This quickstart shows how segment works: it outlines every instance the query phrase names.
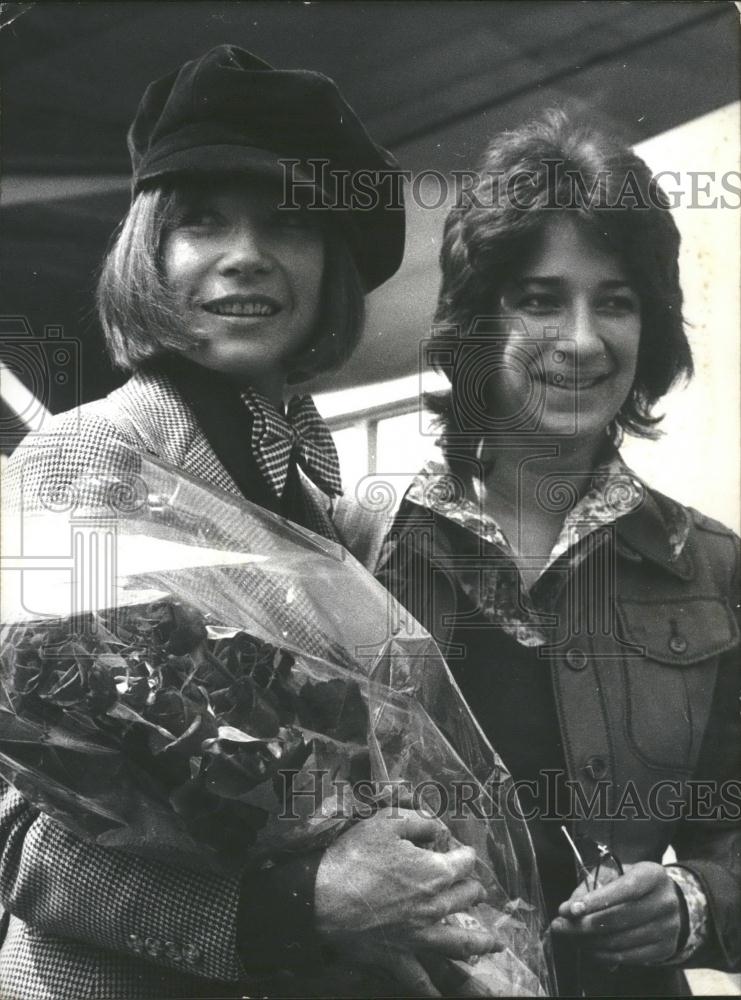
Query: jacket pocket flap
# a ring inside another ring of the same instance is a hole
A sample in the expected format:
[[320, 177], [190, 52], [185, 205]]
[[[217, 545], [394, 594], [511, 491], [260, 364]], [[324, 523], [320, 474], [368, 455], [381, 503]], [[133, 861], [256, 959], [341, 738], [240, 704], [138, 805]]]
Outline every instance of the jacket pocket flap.
[[733, 648], [739, 642], [739, 630], [732, 611], [726, 601], [716, 598], [694, 598], [654, 601], [636, 601], [620, 598], [618, 602], [625, 638], [645, 648], [647, 656], [660, 663], [678, 666], [692, 664], [723, 653]]

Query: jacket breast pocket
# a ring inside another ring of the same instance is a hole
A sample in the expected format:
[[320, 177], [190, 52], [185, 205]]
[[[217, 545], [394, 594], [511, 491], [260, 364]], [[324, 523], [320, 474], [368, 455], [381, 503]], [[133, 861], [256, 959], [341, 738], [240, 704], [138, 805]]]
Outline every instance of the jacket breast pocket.
[[722, 599], [698, 597], [655, 601], [618, 599], [619, 613], [624, 637], [639, 649], [624, 658], [627, 705], [627, 738], [640, 758], [650, 767], [691, 772], [696, 762], [712, 703], [718, 657], [737, 646], [739, 641], [738, 627], [728, 603]]

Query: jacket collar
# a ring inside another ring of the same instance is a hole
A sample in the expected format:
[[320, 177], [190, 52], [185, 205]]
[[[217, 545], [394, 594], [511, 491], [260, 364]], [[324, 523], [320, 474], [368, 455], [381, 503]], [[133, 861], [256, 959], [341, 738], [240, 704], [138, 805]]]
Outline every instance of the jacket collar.
[[[618, 551], [626, 558], [633, 561], [647, 560], [659, 568], [683, 580], [692, 579], [695, 573], [693, 561], [685, 545], [691, 524], [689, 512], [682, 505], [650, 488], [625, 465], [620, 457], [616, 455], [612, 470], [634, 486], [634, 495], [640, 498], [637, 505], [614, 520]], [[424, 503], [424, 481], [418, 477], [409, 489], [399, 510], [394, 528], [404, 533], [413, 522], [426, 512], [427, 516], [445, 516], [445, 511], [437, 505]], [[433, 556], [450, 556], [450, 531], [433, 533]], [[443, 473], [445, 468], [429, 466], [427, 472]], [[454, 535], [456, 526], [451, 524]], [[463, 537], [466, 532], [460, 528]]]
[[[166, 373], [153, 371], [140, 371], [107, 397], [107, 403], [117, 423], [130, 427], [144, 450], [153, 454], [172, 465], [227, 492], [239, 497], [244, 496], [238, 485], [217, 456], [188, 403], [172, 379]], [[329, 515], [330, 499], [299, 468], [300, 482], [305, 496], [312, 509], [312, 526], [316, 532], [334, 540], [338, 538]]]
[[131, 425], [144, 450], [156, 455], [172, 465], [199, 477], [232, 494], [241, 495], [239, 488], [213, 450], [189, 405], [172, 380], [166, 374], [152, 371], [138, 371], [124, 385], [109, 395], [107, 399], [115, 420]]
[[[640, 506], [616, 520], [616, 531], [619, 550], [629, 559], [644, 559], [680, 579], [688, 580], [694, 577], [694, 565], [686, 545], [679, 543], [686, 538], [690, 525], [690, 514], [682, 505], [646, 487]], [[680, 549], [675, 555], [675, 547]]]

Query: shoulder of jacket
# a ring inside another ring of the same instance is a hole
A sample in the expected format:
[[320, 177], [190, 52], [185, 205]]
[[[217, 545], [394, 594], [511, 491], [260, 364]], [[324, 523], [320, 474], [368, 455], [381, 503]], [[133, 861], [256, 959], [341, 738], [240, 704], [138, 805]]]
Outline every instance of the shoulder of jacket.
[[125, 422], [116, 419], [116, 413], [109, 408], [107, 398], [103, 398], [48, 417], [44, 421], [42, 426], [28, 434], [18, 445], [9, 459], [9, 464], [15, 464], [31, 453], [38, 454], [49, 450], [71, 452], [79, 452], [93, 443], [99, 444], [108, 440], [135, 447], [140, 443], [134, 429]]
[[730, 528], [721, 522], [704, 514], [696, 509], [660, 492], [652, 487], [649, 487], [649, 491], [663, 513], [669, 509], [681, 512], [690, 520], [691, 527], [701, 532], [719, 536], [732, 540], [738, 540], [738, 535]]
[[738, 591], [741, 584], [741, 540], [736, 532], [717, 520], [709, 517], [692, 508], [688, 509], [695, 530], [694, 535], [712, 565], [722, 569], [722, 580], [728, 580], [731, 592], [736, 595], [733, 600], [738, 601]]
[[146, 453], [165, 456], [175, 465], [186, 454], [198, 432], [198, 426], [190, 408], [169, 379], [155, 374], [135, 373], [129, 380], [106, 396], [49, 418], [39, 433], [29, 435], [22, 444], [39, 448], [52, 447], [75, 451], [93, 446], [100, 447], [106, 443], [126, 445]]
[[699, 557], [709, 568], [719, 587], [724, 590], [728, 589], [735, 590], [741, 562], [741, 540], [736, 532], [718, 520], [710, 517], [692, 507], [680, 503], [676, 500], [652, 490], [653, 495], [661, 505], [672, 505], [676, 509], [681, 510], [688, 519], [690, 528], [687, 543], [695, 553], [695, 558]]
[[127, 382], [100, 401], [102, 410], [118, 425], [127, 427], [136, 435], [147, 450], [158, 451], [165, 438], [191, 439], [195, 431], [195, 418], [189, 406], [174, 384], [167, 376], [148, 372], [136, 372]]
[[[22, 476], [35, 476], [43, 472], [58, 475], [97, 465], [102, 468], [113, 461], [128, 464], [136, 453], [146, 452], [157, 454], [158, 435], [163, 436], [162, 419], [158, 428], [155, 410], [150, 403], [151, 414], [147, 409], [147, 398], [151, 399], [151, 389], [136, 375], [123, 385], [108, 395], [46, 418], [41, 426], [27, 435], [15, 449], [6, 466], [4, 480], [11, 484]], [[180, 416], [180, 410], [175, 408], [174, 413]]]
[[726, 538], [738, 543], [740, 537], [732, 529], [716, 519], [712, 518], [693, 508], [687, 506], [687, 510], [694, 525], [699, 531]]

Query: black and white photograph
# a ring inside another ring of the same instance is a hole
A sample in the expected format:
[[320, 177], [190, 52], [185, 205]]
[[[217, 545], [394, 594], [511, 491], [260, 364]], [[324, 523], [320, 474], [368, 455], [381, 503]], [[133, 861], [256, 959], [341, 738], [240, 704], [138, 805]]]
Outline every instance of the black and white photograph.
[[325, 998], [741, 996], [741, 3], [712, 0], [23, 0], [0, 3], [0, 1000], [153, 1000]]

